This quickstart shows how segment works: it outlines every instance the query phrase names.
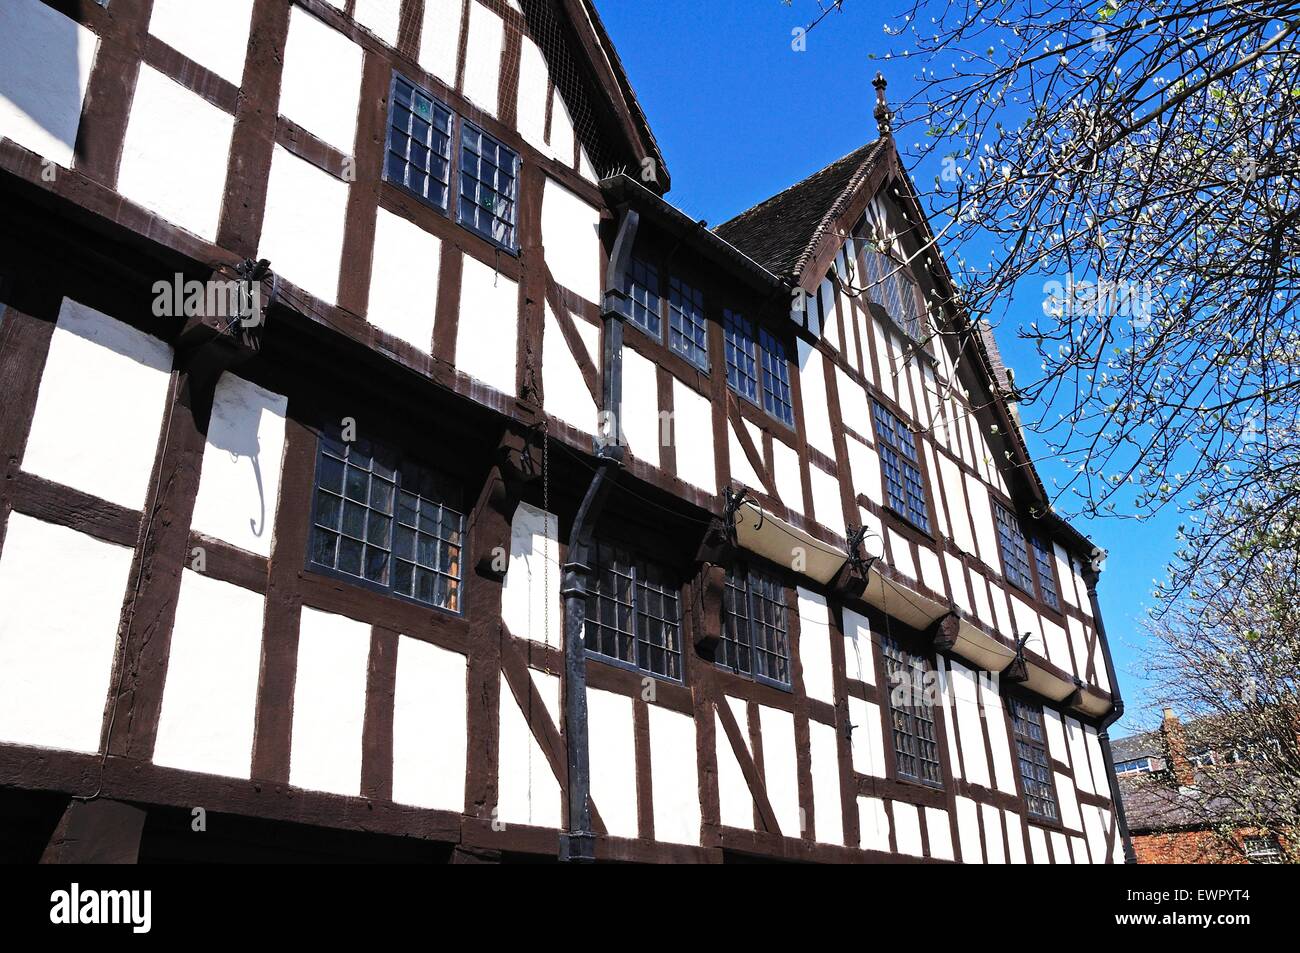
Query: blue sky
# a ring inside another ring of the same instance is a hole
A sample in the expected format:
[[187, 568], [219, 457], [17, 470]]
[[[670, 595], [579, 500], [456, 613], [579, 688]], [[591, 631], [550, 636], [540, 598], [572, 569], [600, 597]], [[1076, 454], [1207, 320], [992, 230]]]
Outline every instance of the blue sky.
[[[899, 102], [913, 89], [914, 65], [902, 58], [885, 59], [891, 47], [883, 28], [892, 6], [860, 0], [849, 0], [808, 35], [804, 52], [792, 50], [792, 29], [809, 24], [818, 14], [817, 0], [687, 0], [595, 0], [664, 153], [674, 183], [668, 200], [689, 214], [715, 225], [821, 168], [876, 136], [871, 79], [881, 69], [889, 80], [891, 100]], [[1144, 523], [1114, 519], [1074, 520], [1076, 526], [1110, 553], [1100, 586], [1102, 607], [1128, 711], [1114, 733], [1141, 728], [1158, 702], [1144, 679], [1142, 624], [1153, 584], [1173, 552], [1178, 515], [1168, 512]], [[1036, 293], [1021, 306], [1014, 302], [997, 335], [1004, 358], [1022, 382], [1032, 379], [1039, 362], [1031, 345], [1016, 338], [1015, 326], [1034, 320], [1042, 298]], [[894, 120], [901, 146], [914, 136], [905, 113]], [[935, 168], [913, 170], [920, 190], [933, 186]], [[1045, 482], [1063, 471], [1052, 460], [1039, 460]], [[1031, 450], [1040, 458], [1046, 449], [1029, 433]]]

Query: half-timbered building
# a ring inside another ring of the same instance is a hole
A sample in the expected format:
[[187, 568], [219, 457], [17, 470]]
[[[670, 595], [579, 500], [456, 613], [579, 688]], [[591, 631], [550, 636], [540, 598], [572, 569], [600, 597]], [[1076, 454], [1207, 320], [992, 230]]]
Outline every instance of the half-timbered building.
[[1127, 837], [1115, 793], [1107, 730], [1123, 708], [1095, 597], [1099, 565], [1093, 545], [1052, 512], [1021, 437], [1011, 387], [989, 332], [965, 316], [891, 136], [881, 82], [875, 141], [715, 229], [668, 203], [669, 171], [591, 0], [226, 0], [219, 9], [180, 0], [6, 0], [0, 12], [0, 851], [8, 860], [357, 859], [1104, 863], [1123, 860]]

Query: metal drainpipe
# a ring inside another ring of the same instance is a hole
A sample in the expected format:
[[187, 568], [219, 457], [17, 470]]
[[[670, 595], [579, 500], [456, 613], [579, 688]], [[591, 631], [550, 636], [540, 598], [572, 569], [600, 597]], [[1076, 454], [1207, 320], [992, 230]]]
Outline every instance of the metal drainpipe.
[[1136, 856], [1132, 845], [1110, 744], [1109, 727], [1121, 718], [1124, 712], [1124, 704], [1120, 692], [1110, 648], [1097, 596], [1097, 585], [1100, 575], [1100, 569], [1096, 568], [1100, 550], [1094, 550], [1092, 562], [1084, 568], [1083, 575], [1099, 636], [1102, 641], [1103, 653], [1108, 679], [1111, 687], [1113, 707], [1101, 722], [1099, 739], [1115, 810], [1119, 832], [1122, 838], [1125, 864], [1137, 864]]
[[622, 400], [622, 352], [623, 330], [628, 298], [622, 287], [639, 223], [638, 213], [626, 207], [620, 210], [619, 229], [608, 263], [602, 307], [603, 345], [602, 350], [603, 372], [602, 412], [599, 432], [594, 442], [598, 466], [576, 515], [569, 538], [567, 557], [562, 573], [561, 594], [564, 600], [565, 706], [565, 732], [568, 768], [568, 828], [561, 836], [559, 857], [562, 862], [587, 863], [594, 862], [594, 836], [591, 827], [585, 632], [586, 607], [591, 575], [591, 552], [594, 530], [623, 459], [619, 418]]

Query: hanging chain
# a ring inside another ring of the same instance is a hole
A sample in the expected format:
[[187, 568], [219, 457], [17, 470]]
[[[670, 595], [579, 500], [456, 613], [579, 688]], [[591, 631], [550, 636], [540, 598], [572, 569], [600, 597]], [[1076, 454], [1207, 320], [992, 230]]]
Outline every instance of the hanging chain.
[[[542, 447], [543, 511], [543, 591], [544, 613], [544, 642], [548, 647], [551, 632], [549, 624], [550, 606], [549, 574], [550, 558], [550, 535], [549, 528], [551, 519], [549, 485], [549, 418], [544, 416], [542, 427]], [[545, 668], [548, 674], [553, 674], [550, 670], [549, 655], [546, 655]]]

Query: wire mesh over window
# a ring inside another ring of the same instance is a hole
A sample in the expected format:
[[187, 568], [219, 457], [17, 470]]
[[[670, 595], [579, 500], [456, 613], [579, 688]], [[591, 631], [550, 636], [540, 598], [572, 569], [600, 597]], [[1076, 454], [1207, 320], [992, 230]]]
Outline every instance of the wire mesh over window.
[[1028, 594], [1033, 595], [1034, 591], [1033, 583], [1024, 533], [1021, 529], [1017, 517], [1001, 504], [994, 500], [994, 514], [1003, 557], [1004, 573], [1007, 580], [1015, 586]]
[[926, 663], [924, 658], [903, 648], [893, 637], [884, 636], [881, 641], [891, 718], [897, 773], [900, 777], [935, 786], [943, 784], [931, 694], [933, 690], [926, 680]]
[[511, 251], [516, 250], [516, 208], [518, 157], [516, 153], [468, 121], [461, 120], [461, 139], [459, 222], [491, 242]]
[[719, 663], [735, 672], [751, 675], [758, 680], [784, 687], [791, 685], [788, 628], [784, 586], [776, 578], [744, 566], [737, 566], [727, 571], [724, 590], [723, 627]]
[[707, 330], [702, 293], [673, 277], [670, 282], [669, 315], [669, 346], [671, 350], [681, 355], [701, 369], [708, 371]]
[[914, 435], [897, 417], [876, 402], [873, 411], [887, 506], [922, 531], [930, 533], [927, 496], [919, 464]]
[[1061, 609], [1057, 587], [1053, 552], [1050, 544], [1039, 538], [1035, 537], [1032, 541], [1033, 551], [1037, 572], [1041, 597], [1044, 603], [1057, 610]]
[[627, 274], [627, 293], [630, 299], [629, 319], [657, 341], [661, 339], [660, 326], [660, 314], [661, 298], [659, 292], [659, 276], [656, 268], [640, 259], [632, 258]]
[[389, 121], [388, 151], [385, 172], [387, 180], [403, 187], [440, 210], [447, 211], [450, 180], [452, 124], [453, 116], [450, 110], [399, 76], [394, 76]]
[[747, 318], [727, 308], [724, 312], [724, 328], [725, 356], [728, 384], [734, 392], [754, 403], [758, 404], [758, 368], [755, 356], [755, 341], [753, 324]]
[[649, 562], [635, 558], [627, 550], [599, 543], [596, 548], [593, 583], [587, 599], [587, 616], [584, 634], [586, 648], [592, 652], [636, 667], [641, 670], [667, 679], [682, 680], [679, 588], [665, 573]]
[[345, 442], [332, 435], [322, 435], [319, 445], [310, 558], [313, 567], [360, 580], [369, 585], [421, 603], [460, 612], [464, 515], [445, 504], [446, 494], [427, 470], [399, 460], [393, 452], [364, 440]]
[[1030, 815], [1052, 820], [1058, 819], [1059, 814], [1054, 791], [1051, 767], [1044, 740], [1042, 706], [1028, 704], [1016, 698], [1010, 698], [1010, 707], [1020, 773], [1028, 810]]
[[789, 367], [785, 348], [782, 342], [764, 328], [759, 328], [759, 343], [762, 360], [763, 380], [763, 407], [771, 414], [789, 426], [794, 426], [794, 417], [789, 374]]

